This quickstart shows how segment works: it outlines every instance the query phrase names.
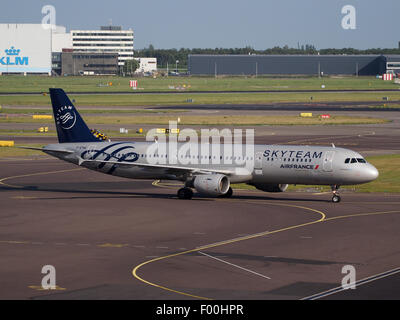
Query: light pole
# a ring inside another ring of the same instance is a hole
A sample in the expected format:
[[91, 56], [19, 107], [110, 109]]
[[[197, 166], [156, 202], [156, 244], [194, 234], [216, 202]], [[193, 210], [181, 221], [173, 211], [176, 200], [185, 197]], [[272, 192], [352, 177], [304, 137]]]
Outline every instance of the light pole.
[[176, 73], [178, 73], [178, 67], [177, 66], [179, 62], [179, 60], [176, 60]]

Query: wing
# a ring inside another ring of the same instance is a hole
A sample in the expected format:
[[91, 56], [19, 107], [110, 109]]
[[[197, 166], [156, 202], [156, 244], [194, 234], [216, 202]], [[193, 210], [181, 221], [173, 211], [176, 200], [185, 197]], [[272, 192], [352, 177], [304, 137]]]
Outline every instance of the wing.
[[171, 173], [176, 173], [183, 174], [181, 173], [203, 174], [218, 173], [226, 175], [231, 175], [235, 174], [235, 170], [211, 169], [200, 168], [192, 167], [188, 167], [172, 165], [152, 164], [121, 161], [116, 161], [94, 160], [89, 160], [81, 158], [79, 160], [79, 165], [86, 162], [93, 162], [109, 164], [113, 164], [121, 166], [134, 167], [165, 169], [167, 171]]

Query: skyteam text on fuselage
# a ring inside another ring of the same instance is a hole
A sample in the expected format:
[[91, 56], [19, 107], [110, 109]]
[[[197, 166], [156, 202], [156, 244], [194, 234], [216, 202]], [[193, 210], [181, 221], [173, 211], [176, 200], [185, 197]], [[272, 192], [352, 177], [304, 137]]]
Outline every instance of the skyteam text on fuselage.
[[[101, 142], [89, 129], [70, 100], [62, 89], [50, 89], [50, 93], [59, 143], [47, 145], [40, 150], [59, 159], [100, 172], [117, 176], [135, 179], [162, 179], [183, 181], [186, 185], [178, 191], [178, 198], [191, 200], [194, 188], [198, 193], [207, 196], [231, 197], [232, 193], [231, 183], [246, 183], [266, 192], [284, 192], [290, 184], [315, 185], [330, 185], [333, 193], [332, 202], [340, 202], [340, 196], [336, 193], [340, 186], [362, 184], [375, 180], [378, 176], [377, 169], [356, 152], [345, 148], [283, 145], [254, 145], [251, 154], [245, 152], [233, 155], [226, 150], [232, 150], [234, 146], [223, 144], [218, 146], [220, 151], [217, 156], [212, 153], [213, 144], [201, 145], [199, 154], [183, 153], [179, 151], [187, 147], [187, 142], [176, 143], [176, 151], [172, 152], [168, 141], [154, 149], [154, 144], [159, 142]], [[251, 166], [242, 164], [251, 162]], [[247, 150], [244, 146], [240, 150]]]

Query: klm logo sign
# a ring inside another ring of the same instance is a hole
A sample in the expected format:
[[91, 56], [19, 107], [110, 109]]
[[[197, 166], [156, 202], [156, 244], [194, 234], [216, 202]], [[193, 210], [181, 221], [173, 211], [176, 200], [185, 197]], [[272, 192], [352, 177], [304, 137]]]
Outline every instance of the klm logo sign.
[[19, 56], [20, 52], [20, 49], [15, 49], [13, 46], [9, 49], [5, 49], [6, 56], [1, 57], [0, 60], [0, 65], [15, 66], [22, 65], [26, 65], [26, 67], [29, 63], [29, 58], [27, 57], [21, 57]]

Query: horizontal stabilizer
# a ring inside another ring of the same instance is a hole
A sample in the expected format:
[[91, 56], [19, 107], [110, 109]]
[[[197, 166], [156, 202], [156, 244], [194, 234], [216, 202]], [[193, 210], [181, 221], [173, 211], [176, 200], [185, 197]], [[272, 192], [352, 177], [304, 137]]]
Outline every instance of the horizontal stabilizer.
[[35, 150], [45, 152], [47, 151], [56, 152], [71, 154], [75, 152], [74, 151], [62, 149], [56, 149], [42, 148], [36, 147], [20, 146], [16, 146], [16, 148], [26, 149], [31, 150]]

